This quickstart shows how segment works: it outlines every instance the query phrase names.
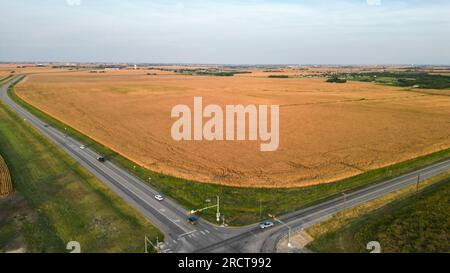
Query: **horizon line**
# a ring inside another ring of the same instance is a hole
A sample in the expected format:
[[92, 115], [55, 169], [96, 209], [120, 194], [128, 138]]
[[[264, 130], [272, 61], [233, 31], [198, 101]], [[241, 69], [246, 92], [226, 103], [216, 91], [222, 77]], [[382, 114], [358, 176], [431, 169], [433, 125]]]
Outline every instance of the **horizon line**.
[[221, 66], [408, 66], [412, 67], [423, 66], [450, 66], [450, 64], [426, 63], [363, 63], [359, 64], [353, 63], [230, 63], [186, 62], [128, 62], [106, 61], [0, 61], [0, 64], [43, 64], [41, 65], [50, 64], [95, 64], [127, 65], [166, 65], [170, 66], [177, 65], [197, 65], [214, 66], [212, 65]]

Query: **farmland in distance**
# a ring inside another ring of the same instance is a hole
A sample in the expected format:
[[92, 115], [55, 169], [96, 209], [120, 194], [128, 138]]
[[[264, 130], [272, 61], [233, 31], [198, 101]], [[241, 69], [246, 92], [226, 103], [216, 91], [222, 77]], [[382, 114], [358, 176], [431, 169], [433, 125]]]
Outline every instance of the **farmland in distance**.
[[[382, 167], [414, 158], [450, 147], [450, 98], [447, 94], [440, 95], [417, 92], [405, 88], [385, 86], [362, 82], [350, 82], [343, 84], [326, 83], [323, 78], [292, 77], [286, 78], [268, 78], [269, 74], [284, 74], [294, 76], [301, 72], [265, 72], [261, 70], [232, 77], [194, 76], [149, 69], [133, 71], [108, 71], [100, 74], [87, 71], [50, 73], [44, 71], [30, 75], [16, 87], [17, 94], [27, 102], [134, 161], [154, 171], [196, 181], [243, 187], [284, 187], [306, 186], [332, 182]], [[173, 105], [182, 104], [192, 106], [193, 96], [202, 96], [204, 105], [217, 104], [223, 107], [228, 104], [280, 104], [280, 146], [276, 152], [260, 153], [258, 142], [235, 141], [209, 142], [177, 142], [171, 139], [170, 128], [174, 120], [169, 117]]]

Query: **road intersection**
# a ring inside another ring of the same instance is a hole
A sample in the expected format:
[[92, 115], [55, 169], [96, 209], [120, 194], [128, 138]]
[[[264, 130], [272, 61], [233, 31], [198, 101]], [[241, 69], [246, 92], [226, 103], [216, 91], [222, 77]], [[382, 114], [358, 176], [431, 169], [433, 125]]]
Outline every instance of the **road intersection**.
[[189, 211], [185, 209], [169, 198], [161, 202], [154, 198], [158, 191], [112, 162], [108, 161], [102, 163], [97, 160], [100, 155], [88, 147], [79, 148], [84, 144], [54, 128], [49, 126], [11, 99], [7, 93], [8, 87], [20, 80], [20, 75], [7, 83], [0, 88], [0, 100], [46, 137], [61, 148], [75, 160], [122, 198], [146, 217], [165, 234], [165, 241], [161, 248], [162, 252], [168, 253], [177, 252], [200, 252], [204, 253], [215, 252], [227, 253], [232, 252], [274, 252], [278, 242], [290, 229], [295, 230], [305, 228], [347, 208], [352, 207], [413, 184], [441, 173], [450, 170], [450, 158], [432, 165], [387, 181], [364, 187], [313, 206], [278, 217], [284, 224], [262, 231], [257, 224], [236, 228], [228, 228], [214, 225], [204, 220], [200, 219], [197, 225], [192, 225], [187, 222]]

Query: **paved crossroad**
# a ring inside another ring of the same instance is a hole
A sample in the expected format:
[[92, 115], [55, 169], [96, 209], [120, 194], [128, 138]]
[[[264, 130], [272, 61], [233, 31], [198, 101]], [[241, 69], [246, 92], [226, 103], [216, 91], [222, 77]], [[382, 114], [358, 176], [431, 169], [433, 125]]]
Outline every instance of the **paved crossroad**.
[[[0, 88], [0, 99], [32, 126], [57, 145], [131, 205], [137, 209], [165, 234], [165, 241], [161, 251], [165, 253], [180, 252], [273, 252], [279, 239], [286, 234], [288, 228], [282, 225], [278, 225], [262, 232], [256, 224], [241, 228], [225, 228], [216, 226], [202, 220], [195, 226], [189, 224], [186, 220], [188, 212], [172, 200], [168, 198], [161, 202], [157, 201], [154, 197], [158, 192], [153, 188], [113, 163], [108, 161], [101, 163], [97, 159], [100, 155], [88, 147], [80, 149], [83, 144], [52, 127], [47, 125], [15, 102], [8, 96], [7, 91], [9, 86], [21, 78], [17, 78]], [[308, 208], [304, 209], [279, 217], [287, 225], [293, 229], [300, 229], [318, 222], [346, 208], [360, 204], [415, 183], [417, 183], [419, 174], [421, 181], [443, 172], [450, 170], [450, 159], [449, 159], [394, 179], [360, 189]]]
[[[209, 245], [230, 236], [229, 232], [223, 232], [220, 228], [201, 220], [195, 227], [187, 222], [188, 212], [183, 208], [168, 198], [161, 202], [157, 201], [154, 197], [157, 191], [126, 171], [109, 161], [102, 163], [97, 160], [100, 155], [88, 147], [84, 149], [79, 149], [83, 144], [55, 128], [47, 125], [22, 107], [14, 102], [7, 94], [7, 89], [13, 82], [18, 80], [17, 77], [14, 81], [2, 87], [0, 95], [2, 101], [5, 103], [31, 125], [60, 147], [89, 171], [144, 215], [164, 233], [168, 242], [173, 241], [182, 242], [172, 246], [172, 251], [183, 252], [190, 252]], [[197, 232], [201, 235], [200, 231], [207, 232], [205, 236], [193, 236]]]

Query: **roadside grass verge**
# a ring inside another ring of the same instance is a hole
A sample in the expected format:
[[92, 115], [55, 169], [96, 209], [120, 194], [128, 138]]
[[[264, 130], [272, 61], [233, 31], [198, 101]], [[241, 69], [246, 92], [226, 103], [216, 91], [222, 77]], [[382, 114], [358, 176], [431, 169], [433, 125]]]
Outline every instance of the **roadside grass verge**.
[[9, 75], [1, 79], [0, 80], [0, 85], [1, 85], [12, 78], [12, 77], [16, 75]]
[[[62, 131], [66, 131], [69, 135], [92, 148], [129, 172], [155, 188], [163, 194], [177, 202], [188, 210], [202, 208], [209, 205], [205, 200], [215, 201], [215, 197], [219, 194], [221, 201], [221, 212], [225, 217], [226, 223], [233, 226], [245, 225], [254, 223], [265, 219], [269, 213], [276, 215], [280, 215], [304, 208], [362, 186], [383, 181], [450, 157], [450, 148], [431, 154], [386, 167], [370, 171], [338, 182], [305, 187], [277, 189], [251, 188], [241, 188], [202, 183], [178, 178], [154, 172], [143, 167], [90, 138], [60, 121], [41, 111], [23, 100], [16, 95], [12, 86], [8, 92], [15, 101], [46, 123]], [[200, 215], [211, 222], [215, 222], [215, 210], [206, 210]]]
[[[67, 252], [65, 245], [72, 240], [80, 242], [82, 252], [144, 252], [144, 235], [154, 240], [158, 235], [161, 240], [162, 234], [134, 209], [89, 173], [62, 150], [43, 136], [1, 102], [0, 103], [0, 152], [8, 165], [16, 192], [12, 197], [0, 201], [0, 251], [8, 251], [8, 245], [17, 237], [23, 238], [24, 246], [28, 252]], [[13, 200], [20, 197], [24, 199], [26, 210], [31, 215], [26, 217], [14, 209]]]
[[310, 228], [306, 231], [316, 239], [306, 247], [318, 252], [369, 252], [366, 248], [367, 243], [371, 241], [379, 241], [383, 252], [450, 252], [450, 236], [448, 232], [450, 228], [450, 171], [419, 183], [419, 192], [415, 184], [406, 188], [339, 213], [328, 220]]

